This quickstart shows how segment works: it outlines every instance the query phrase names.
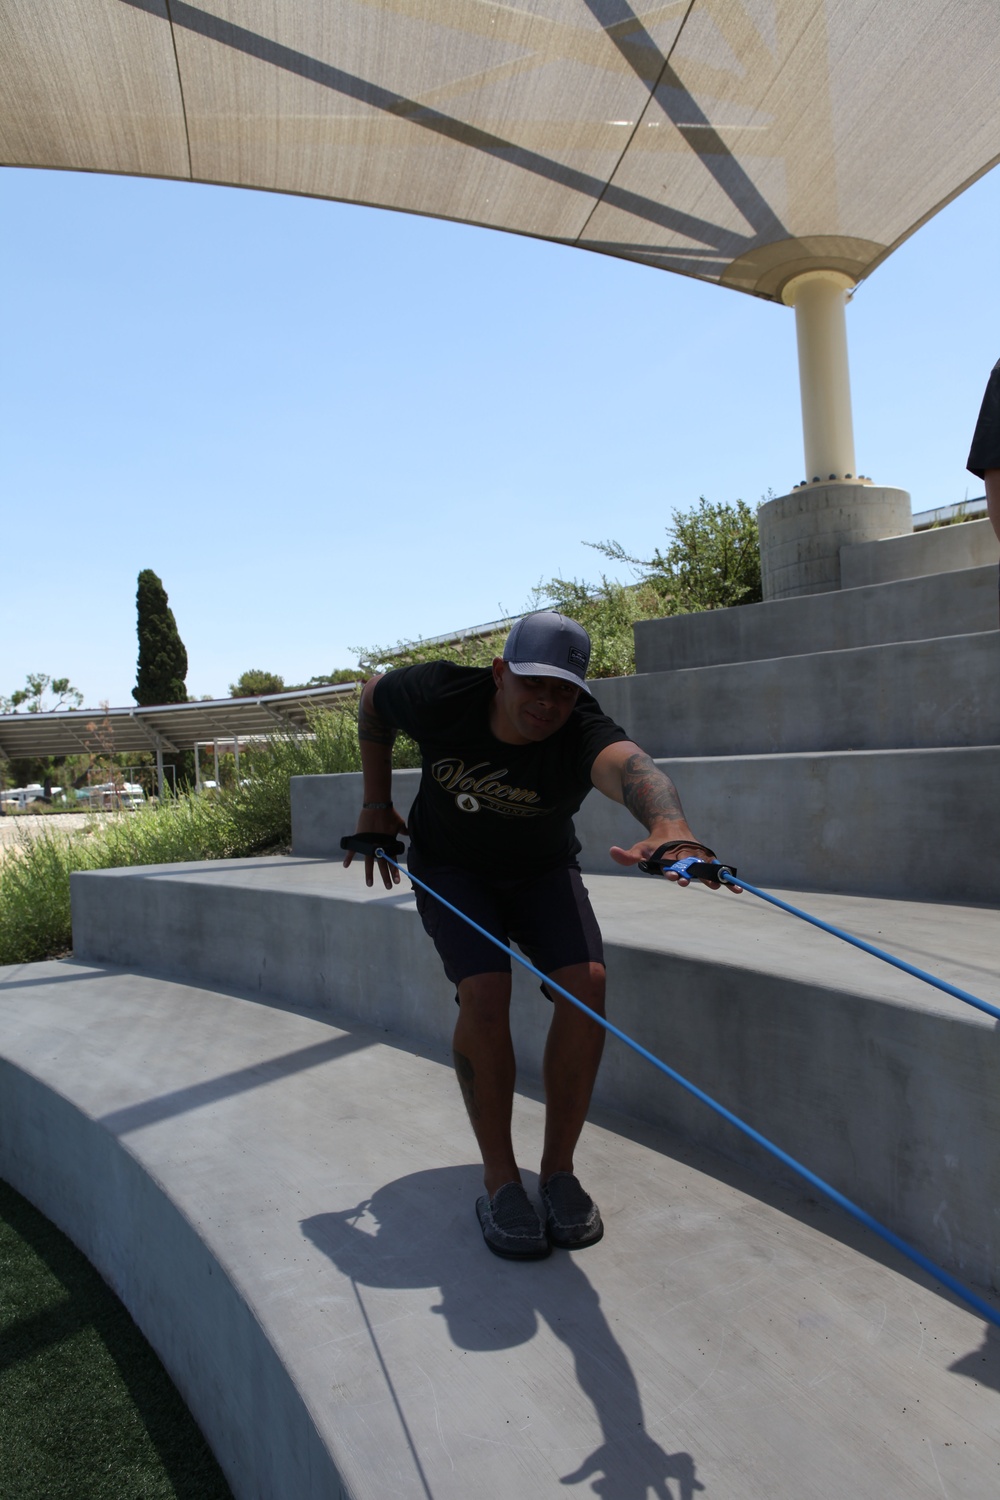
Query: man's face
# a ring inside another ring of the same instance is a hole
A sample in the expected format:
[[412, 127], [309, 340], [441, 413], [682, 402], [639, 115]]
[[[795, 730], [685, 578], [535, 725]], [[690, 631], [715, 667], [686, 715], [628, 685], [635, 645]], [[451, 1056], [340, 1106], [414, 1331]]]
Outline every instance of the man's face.
[[498, 739], [511, 744], [527, 744], [543, 741], [559, 730], [567, 721], [577, 701], [580, 688], [560, 678], [521, 675], [514, 673], [502, 659], [496, 658], [492, 664], [496, 692], [491, 711], [491, 729]]

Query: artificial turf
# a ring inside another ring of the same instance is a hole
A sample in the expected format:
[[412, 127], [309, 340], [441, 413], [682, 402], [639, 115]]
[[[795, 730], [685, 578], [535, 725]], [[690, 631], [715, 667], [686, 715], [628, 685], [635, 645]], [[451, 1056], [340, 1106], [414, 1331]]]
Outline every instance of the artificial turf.
[[161, 1364], [119, 1300], [70, 1241], [6, 1183], [0, 1182], [0, 1496], [5, 1500], [231, 1500], [231, 1493], [202, 1435]]

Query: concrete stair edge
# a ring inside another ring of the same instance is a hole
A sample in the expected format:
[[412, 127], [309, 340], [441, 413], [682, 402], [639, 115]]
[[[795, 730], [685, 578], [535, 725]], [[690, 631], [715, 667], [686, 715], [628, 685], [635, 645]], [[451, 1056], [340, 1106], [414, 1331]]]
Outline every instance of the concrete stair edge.
[[841, 585], [844, 589], [991, 564], [995, 566], [1000, 558], [1000, 546], [989, 520], [984, 518], [843, 546], [840, 550]]
[[917, 641], [894, 642], [594, 680], [590, 689], [604, 711], [626, 727], [632, 738], [653, 756], [702, 756], [881, 749], [944, 748], [1000, 744], [1000, 629]]
[[998, 611], [996, 566], [988, 565], [846, 589], [636, 622], [633, 628], [638, 673], [786, 656], [788, 640], [794, 640], [798, 654], [899, 641], [926, 639], [929, 635], [973, 633], [997, 628]]
[[[1000, 746], [957, 747], [656, 758], [676, 783], [690, 825], [729, 863], [735, 863], [754, 884], [924, 900], [1000, 904], [1000, 800], [987, 794], [1000, 780]], [[361, 773], [295, 778], [291, 782], [293, 849], [305, 857], [340, 858], [341, 835], [354, 829], [361, 800]], [[618, 873], [607, 852], [613, 843], [629, 848], [642, 832], [626, 810], [593, 791], [576, 817], [583, 869], [599, 873]], [[407, 816], [419, 782], [419, 770], [394, 774], [394, 802], [403, 816]]]

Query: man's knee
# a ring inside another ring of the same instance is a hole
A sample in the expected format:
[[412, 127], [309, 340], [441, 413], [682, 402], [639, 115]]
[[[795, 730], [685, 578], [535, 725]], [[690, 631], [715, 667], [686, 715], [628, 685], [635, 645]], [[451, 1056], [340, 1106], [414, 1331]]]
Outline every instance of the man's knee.
[[461, 981], [457, 987], [457, 996], [462, 1019], [481, 1025], [505, 1026], [509, 1024], [509, 1014], [511, 995], [511, 977], [509, 973], [496, 972], [473, 975]]
[[[603, 964], [595, 962], [585, 962], [554, 971], [549, 978], [599, 1015], [604, 1015], [606, 982], [606, 971]], [[550, 994], [555, 1004], [580, 1013], [570, 1002], [553, 990]]]

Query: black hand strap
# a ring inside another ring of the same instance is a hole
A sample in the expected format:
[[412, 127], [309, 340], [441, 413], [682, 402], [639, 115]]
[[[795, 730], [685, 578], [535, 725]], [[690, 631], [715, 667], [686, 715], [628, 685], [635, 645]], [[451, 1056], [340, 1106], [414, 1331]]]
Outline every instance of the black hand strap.
[[389, 835], [373, 833], [357, 833], [345, 836], [341, 840], [341, 848], [370, 857], [374, 857], [377, 849], [382, 849], [386, 854], [396, 858], [405, 851], [405, 844]]
[[638, 869], [644, 873], [655, 876], [663, 876], [665, 868], [677, 862], [672, 856], [672, 852], [684, 848], [700, 849], [712, 856], [710, 860], [701, 861], [691, 860], [686, 869], [687, 879], [720, 879], [720, 872], [725, 872], [736, 878], [737, 872], [736, 867], [720, 863], [714, 853], [706, 846], [698, 844], [693, 841], [675, 841], [658, 847], [648, 859], [639, 862]]
[[692, 850], [700, 849], [715, 859], [715, 853], [709, 848], [694, 841], [679, 840], [661, 844], [646, 860], [639, 862], [638, 869], [644, 873], [655, 875], [662, 874], [663, 866], [674, 862], [672, 858], [664, 858], [673, 855], [674, 851], [687, 848]]

